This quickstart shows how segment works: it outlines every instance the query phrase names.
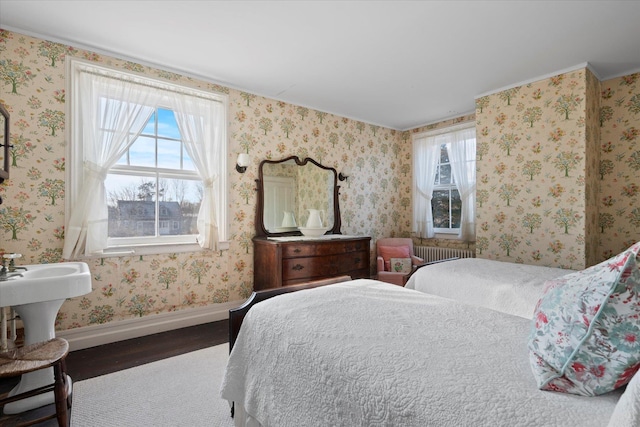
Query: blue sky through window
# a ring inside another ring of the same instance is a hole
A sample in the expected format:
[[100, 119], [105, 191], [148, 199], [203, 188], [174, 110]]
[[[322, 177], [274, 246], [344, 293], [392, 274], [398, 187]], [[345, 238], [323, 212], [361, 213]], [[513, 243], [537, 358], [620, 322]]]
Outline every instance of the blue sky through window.
[[[110, 172], [105, 182], [109, 205], [114, 206], [118, 200], [129, 199], [136, 199], [138, 194], [137, 189], [146, 182], [156, 182], [158, 187], [162, 188], [160, 200], [185, 202], [199, 204], [202, 198], [202, 185], [200, 179], [194, 173], [196, 169], [182, 142], [180, 132], [173, 111], [167, 109], [159, 108], [150, 117], [142, 132]], [[168, 171], [171, 175], [167, 176], [157, 175], [154, 171], [155, 167], [163, 171]], [[183, 170], [188, 174], [181, 179], [173, 175], [180, 175]]]

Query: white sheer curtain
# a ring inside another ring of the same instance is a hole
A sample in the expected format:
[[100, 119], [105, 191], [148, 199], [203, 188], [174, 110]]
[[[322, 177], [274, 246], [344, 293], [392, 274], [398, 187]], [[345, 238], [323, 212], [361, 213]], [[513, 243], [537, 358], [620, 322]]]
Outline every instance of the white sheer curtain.
[[413, 143], [414, 171], [414, 192], [415, 196], [414, 203], [414, 231], [418, 237], [425, 238], [430, 238], [434, 237], [433, 218], [431, 204], [437, 165], [437, 161], [440, 150], [440, 146], [435, 137], [415, 137]]
[[475, 128], [469, 128], [460, 130], [446, 135], [447, 142], [446, 145], [453, 176], [460, 195], [462, 204], [461, 211], [461, 220], [459, 236], [462, 240], [470, 241], [475, 239], [475, 200], [476, 178], [476, 167], [475, 163], [476, 155], [476, 145]]
[[201, 247], [211, 249], [218, 249], [218, 218], [215, 202], [218, 198], [220, 189], [218, 184], [221, 172], [219, 166], [225, 160], [220, 158], [225, 152], [224, 147], [225, 141], [224, 126], [225, 116], [223, 104], [202, 98], [176, 93], [171, 93], [169, 102], [175, 104], [174, 112], [178, 126], [187, 151], [194, 163], [204, 185], [203, 197], [197, 219], [198, 242]]
[[106, 248], [108, 235], [108, 212], [104, 183], [109, 168], [117, 162], [143, 128], [161, 97], [160, 93], [146, 86], [81, 71], [77, 77], [77, 87], [81, 132], [79, 136], [82, 140], [83, 170], [77, 198], [70, 207], [70, 215], [65, 230], [63, 257], [67, 259], [96, 253]]

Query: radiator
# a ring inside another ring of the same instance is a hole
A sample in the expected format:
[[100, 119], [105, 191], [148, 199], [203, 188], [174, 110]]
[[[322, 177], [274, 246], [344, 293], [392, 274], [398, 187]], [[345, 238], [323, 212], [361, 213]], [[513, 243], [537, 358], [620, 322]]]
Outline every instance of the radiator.
[[414, 251], [415, 255], [425, 260], [425, 262], [429, 262], [441, 260], [455, 257], [464, 258], [470, 258], [475, 257], [474, 251], [466, 249], [447, 248], [441, 247], [419, 246], [414, 246]]

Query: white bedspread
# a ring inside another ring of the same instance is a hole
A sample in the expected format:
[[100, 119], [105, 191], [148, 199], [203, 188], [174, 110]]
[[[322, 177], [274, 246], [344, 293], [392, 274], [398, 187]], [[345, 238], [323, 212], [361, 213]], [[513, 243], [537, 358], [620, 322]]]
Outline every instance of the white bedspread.
[[410, 278], [405, 287], [427, 293], [485, 307], [530, 319], [533, 315], [534, 310], [538, 300], [542, 293], [544, 282], [573, 272], [573, 270], [520, 264], [475, 258], [465, 258], [426, 266], [420, 269]]
[[526, 343], [530, 325], [528, 320], [496, 311], [457, 303], [451, 300], [371, 280], [361, 279], [282, 295], [255, 305], [248, 313], [230, 357], [221, 390], [222, 397], [242, 405], [248, 414], [265, 426], [439, 426], [605, 426], [621, 393], [617, 392], [597, 397], [585, 397], [538, 390], [529, 365]]

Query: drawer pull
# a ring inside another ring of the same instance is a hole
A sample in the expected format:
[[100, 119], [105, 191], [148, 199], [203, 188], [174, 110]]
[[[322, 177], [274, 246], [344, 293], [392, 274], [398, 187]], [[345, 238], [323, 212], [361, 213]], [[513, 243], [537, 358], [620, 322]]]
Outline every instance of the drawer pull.
[[361, 258], [354, 258], [354, 263], [357, 264], [361, 262]]
[[292, 270], [299, 271], [304, 269], [304, 266], [300, 264], [297, 264], [292, 267]]
[[296, 248], [292, 251], [295, 253], [300, 253], [301, 251], [301, 249], [300, 248]]

